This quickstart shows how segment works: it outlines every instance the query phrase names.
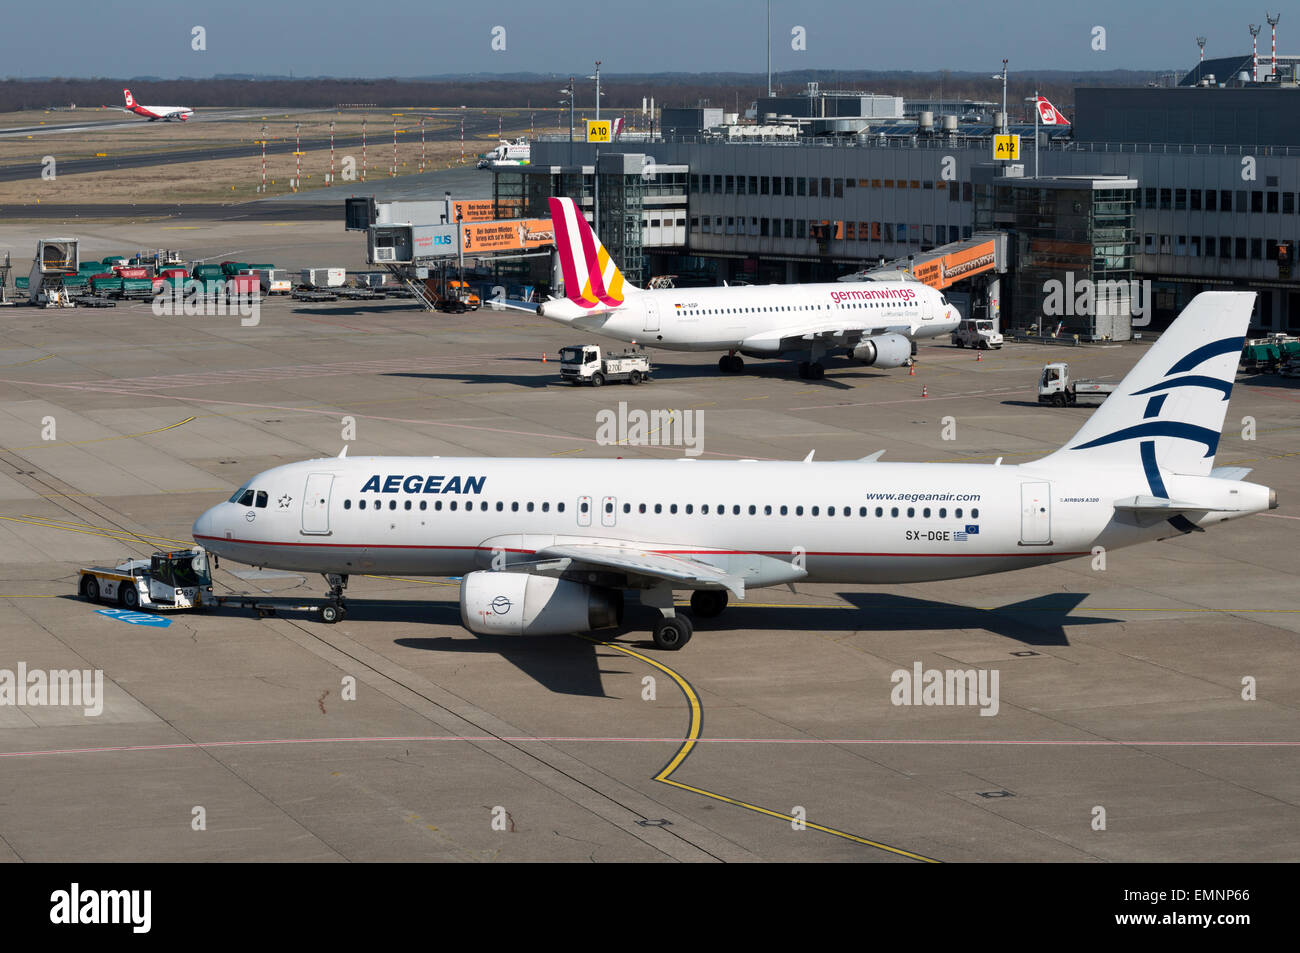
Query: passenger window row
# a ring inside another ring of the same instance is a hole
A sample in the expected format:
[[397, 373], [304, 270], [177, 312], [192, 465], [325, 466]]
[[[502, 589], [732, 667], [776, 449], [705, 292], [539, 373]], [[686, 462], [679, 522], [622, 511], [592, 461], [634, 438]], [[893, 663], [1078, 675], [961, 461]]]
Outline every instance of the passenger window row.
[[[768, 505], [751, 504], [746, 506], [731, 504], [730, 515], [737, 516], [765, 516], [833, 516], [853, 517], [855, 508], [851, 505], [840, 506]], [[857, 506], [856, 513], [857, 517], [897, 518], [904, 515], [908, 518], [916, 518], [919, 508], [908, 506], [904, 511], [901, 507]], [[637, 514], [676, 514], [696, 515], [696, 504], [656, 504], [636, 503]], [[462, 504], [465, 511], [479, 511], [506, 512], [506, 503], [468, 500]], [[552, 503], [516, 502], [509, 503], [509, 512], [550, 512]], [[727, 504], [706, 504], [698, 505], [698, 515], [727, 515]], [[919, 510], [920, 518], [949, 518], [949, 510], [946, 506], [935, 509], [924, 507]], [[357, 500], [357, 509], [384, 510], [384, 500]], [[400, 509], [425, 511], [430, 508], [428, 500], [418, 500], [418, 508], [411, 499], [405, 499]], [[964, 519], [965, 508], [958, 507], [952, 510], [952, 519]], [[456, 512], [460, 506], [460, 501], [450, 499], [447, 503], [447, 511]], [[399, 507], [397, 499], [388, 499], [387, 511], [397, 511]], [[443, 500], [434, 500], [432, 510], [436, 512], [444, 510]], [[622, 513], [629, 514], [633, 513], [633, 504], [625, 502], [622, 506]], [[580, 502], [579, 511], [585, 515], [590, 509], [588, 502]], [[565, 503], [554, 503], [556, 513], [565, 513]], [[970, 508], [969, 519], [979, 518], [979, 508]], [[353, 500], [345, 499], [342, 506], [346, 510], [353, 509]], [[613, 504], [607, 501], [604, 506], [605, 514], [613, 513]], [[262, 492], [259, 506], [266, 506]]]
[[[552, 504], [548, 502], [535, 503], [530, 501], [522, 504], [518, 501], [510, 503], [510, 512], [533, 512], [537, 510], [544, 513], [549, 512]], [[359, 510], [384, 510], [384, 501], [380, 499], [369, 500], [363, 499], [356, 502]], [[480, 511], [487, 511], [494, 506], [487, 501], [466, 500], [463, 505], [464, 511], [474, 511], [476, 507]], [[422, 512], [430, 509], [428, 500], [419, 500], [418, 507], [413, 505], [413, 500], [405, 499], [401, 508], [406, 511], [417, 509]], [[460, 500], [449, 500], [446, 509], [455, 512], [460, 508]], [[398, 499], [388, 499], [387, 510], [392, 511], [399, 509]], [[436, 512], [444, 509], [444, 500], [434, 500], [432, 510]], [[504, 512], [506, 507], [505, 502], [497, 501], [494, 507], [496, 512]], [[343, 508], [350, 511], [353, 507], [353, 499], [344, 499]], [[555, 506], [555, 511], [562, 514], [565, 510], [565, 504], [559, 501]]]

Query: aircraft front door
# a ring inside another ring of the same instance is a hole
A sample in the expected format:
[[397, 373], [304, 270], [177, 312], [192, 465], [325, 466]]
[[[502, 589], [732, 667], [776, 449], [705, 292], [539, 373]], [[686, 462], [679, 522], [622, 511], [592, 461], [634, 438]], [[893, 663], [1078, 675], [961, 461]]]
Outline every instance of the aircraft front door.
[[302, 501], [302, 534], [325, 535], [330, 534], [329, 515], [330, 496], [334, 475], [326, 473], [313, 473], [308, 475]]

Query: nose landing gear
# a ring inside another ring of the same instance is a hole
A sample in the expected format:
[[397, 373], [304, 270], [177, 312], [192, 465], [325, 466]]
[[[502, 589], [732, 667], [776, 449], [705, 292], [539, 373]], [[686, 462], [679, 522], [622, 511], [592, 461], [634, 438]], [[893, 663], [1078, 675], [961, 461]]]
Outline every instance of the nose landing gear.
[[320, 608], [321, 621], [328, 624], [333, 624], [347, 617], [346, 601], [343, 592], [348, 583], [348, 574], [324, 573], [323, 577], [330, 588], [327, 598], [327, 603]]

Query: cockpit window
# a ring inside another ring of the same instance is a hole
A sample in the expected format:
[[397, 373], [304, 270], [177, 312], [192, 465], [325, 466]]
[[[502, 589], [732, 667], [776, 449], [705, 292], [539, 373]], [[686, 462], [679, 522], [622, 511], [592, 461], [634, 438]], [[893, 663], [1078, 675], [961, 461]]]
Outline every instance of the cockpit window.
[[235, 502], [242, 506], [253, 506], [255, 495], [255, 491], [251, 489], [245, 489]]
[[256, 491], [255, 507], [260, 508], [266, 508], [268, 504], [268, 495], [267, 491]]
[[241, 500], [245, 493], [248, 492], [248, 487], [245, 485], [236, 490], [229, 499], [228, 502], [237, 503]]

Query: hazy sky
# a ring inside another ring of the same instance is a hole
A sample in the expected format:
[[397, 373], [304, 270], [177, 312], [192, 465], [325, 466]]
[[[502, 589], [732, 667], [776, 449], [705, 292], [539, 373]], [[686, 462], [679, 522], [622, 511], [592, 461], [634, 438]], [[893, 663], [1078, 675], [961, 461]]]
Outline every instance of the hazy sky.
[[[70, 3], [13, 5], [0, 32], [0, 72], [5, 76], [209, 76], [226, 72], [348, 76], [410, 76], [448, 73], [589, 72], [596, 58], [608, 72], [707, 71], [764, 71], [764, 0], [651, 0], [633, 3], [562, 0], [496, 0], [450, 4], [436, 0], [202, 0], [133, 0], [125, 5], [75, 0]], [[1196, 61], [1195, 35], [1208, 36], [1207, 57], [1249, 51], [1248, 21], [1264, 23], [1264, 9], [1244, 11], [1220, 0], [1084, 0], [1065, 4], [1051, 0], [916, 0], [875, 3], [864, 0], [772, 0], [773, 69], [917, 69], [996, 70], [1006, 55], [1013, 69], [1192, 68]], [[1300, 50], [1286, 38], [1300, 36], [1300, 11], [1282, 17], [1279, 50]], [[205, 27], [207, 51], [191, 50], [191, 30]], [[793, 27], [806, 29], [806, 52], [791, 49]], [[1094, 26], [1105, 27], [1105, 51], [1092, 50]], [[504, 27], [505, 51], [492, 51], [493, 28]], [[1261, 53], [1268, 53], [1268, 25], [1260, 36]]]

